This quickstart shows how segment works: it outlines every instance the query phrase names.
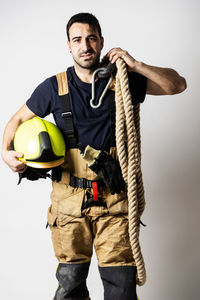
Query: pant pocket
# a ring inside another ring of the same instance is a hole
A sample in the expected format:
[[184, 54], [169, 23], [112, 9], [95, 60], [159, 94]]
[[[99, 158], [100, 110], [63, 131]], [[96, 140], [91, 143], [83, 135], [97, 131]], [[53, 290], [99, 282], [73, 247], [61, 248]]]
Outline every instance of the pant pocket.
[[53, 228], [51, 227], [56, 226], [56, 223], [57, 215], [54, 211], [53, 213], [52, 205], [50, 205], [49, 209], [48, 207], [47, 218], [47, 222], [50, 228]]
[[82, 217], [78, 218], [62, 214], [52, 215], [52, 207], [50, 207], [48, 213], [48, 220], [50, 227], [52, 235], [52, 239], [55, 255], [59, 262], [66, 263], [72, 263], [76, 262], [78, 263], [89, 262], [91, 258], [92, 254], [92, 236], [89, 225], [86, 218]]
[[61, 183], [53, 182], [53, 189], [51, 194], [52, 204], [55, 208], [57, 212], [57, 214], [62, 214], [75, 217], [80, 217], [81, 215], [81, 211], [82, 203], [84, 199], [85, 195], [85, 190], [84, 190], [80, 188], [74, 188], [68, 185]]
[[122, 191], [118, 194], [111, 195], [106, 189], [103, 193], [103, 198], [106, 203], [108, 210], [110, 215], [127, 214], [128, 212], [128, 206], [127, 193], [123, 191]]

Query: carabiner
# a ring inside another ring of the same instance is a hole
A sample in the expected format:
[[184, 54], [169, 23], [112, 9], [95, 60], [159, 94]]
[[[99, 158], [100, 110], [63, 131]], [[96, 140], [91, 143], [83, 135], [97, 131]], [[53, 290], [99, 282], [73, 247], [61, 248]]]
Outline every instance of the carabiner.
[[[110, 64], [106, 67], [104, 67], [98, 68], [98, 69], [94, 71], [92, 78], [92, 87], [91, 91], [92, 93], [92, 97], [90, 101], [90, 106], [95, 109], [100, 107], [102, 103], [102, 101], [112, 81], [112, 72], [116, 69], [116, 65], [114, 64], [108, 63]], [[93, 103], [95, 99], [95, 78], [97, 73], [99, 73], [99, 78], [105, 78], [110, 76], [109, 80], [101, 96], [100, 96], [98, 104], [94, 105], [96, 104]]]

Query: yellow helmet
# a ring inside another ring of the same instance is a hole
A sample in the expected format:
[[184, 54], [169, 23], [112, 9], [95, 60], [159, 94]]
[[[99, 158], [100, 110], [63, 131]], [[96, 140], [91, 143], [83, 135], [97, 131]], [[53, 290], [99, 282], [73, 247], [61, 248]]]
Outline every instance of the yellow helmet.
[[51, 168], [60, 165], [64, 162], [65, 152], [65, 142], [62, 133], [58, 127], [52, 123], [48, 121], [41, 119], [38, 117], [33, 117], [35, 118], [26, 121], [21, 124], [18, 128], [15, 134], [14, 141], [14, 151], [20, 152], [24, 154], [22, 158], [19, 158], [22, 162], [31, 167], [38, 168]]

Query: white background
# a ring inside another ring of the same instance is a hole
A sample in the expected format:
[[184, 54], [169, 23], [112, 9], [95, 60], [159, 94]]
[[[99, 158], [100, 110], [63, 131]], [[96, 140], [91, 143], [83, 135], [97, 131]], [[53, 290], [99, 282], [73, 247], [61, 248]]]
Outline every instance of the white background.
[[[200, 180], [199, 139], [199, 63], [199, 17], [200, 5], [198, 0], [146, 0], [100, 1], [34, 0], [0, 0], [0, 57], [1, 107], [0, 111], [1, 137], [7, 121], [28, 98], [38, 84], [46, 78], [64, 70], [73, 63], [66, 46], [65, 24], [72, 15], [79, 12], [93, 12], [99, 19], [105, 39], [104, 55], [110, 48], [118, 46], [129, 51], [135, 58], [151, 65], [172, 67], [187, 79], [188, 88], [184, 93], [173, 96], [147, 96], [141, 107], [142, 161], [147, 205], [142, 220], [148, 226], [141, 229], [141, 242], [147, 270], [147, 282], [144, 287], [138, 288], [139, 300], [198, 300], [200, 296], [199, 276], [200, 266], [199, 213], [200, 209], [199, 192]], [[50, 203], [49, 196], [51, 189], [50, 181], [29, 182], [25, 180], [17, 187], [17, 177], [1, 160], [0, 245], [0, 295], [3, 300], [19, 299], [24, 300], [52, 300], [58, 282], [54, 278], [57, 262], [52, 248], [49, 229], [45, 230], [47, 209]], [[91, 265], [88, 282], [92, 300], [103, 300], [103, 288], [98, 272], [96, 258], [94, 257]]]

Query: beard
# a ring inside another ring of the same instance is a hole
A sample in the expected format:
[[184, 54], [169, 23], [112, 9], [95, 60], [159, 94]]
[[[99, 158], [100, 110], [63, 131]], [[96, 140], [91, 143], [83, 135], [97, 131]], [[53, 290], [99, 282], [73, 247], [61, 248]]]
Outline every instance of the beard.
[[[85, 61], [83, 62], [79, 60], [74, 57], [73, 58], [76, 63], [79, 67], [84, 68], [82, 69], [94, 70], [99, 66], [100, 56], [101, 55], [96, 55], [98, 56], [94, 56], [94, 58], [90, 59], [85, 59]], [[91, 50], [90, 50], [85, 53], [81, 53], [79, 56], [81, 59], [81, 56], [87, 53], [89, 53], [93, 54], [95, 52]]]

